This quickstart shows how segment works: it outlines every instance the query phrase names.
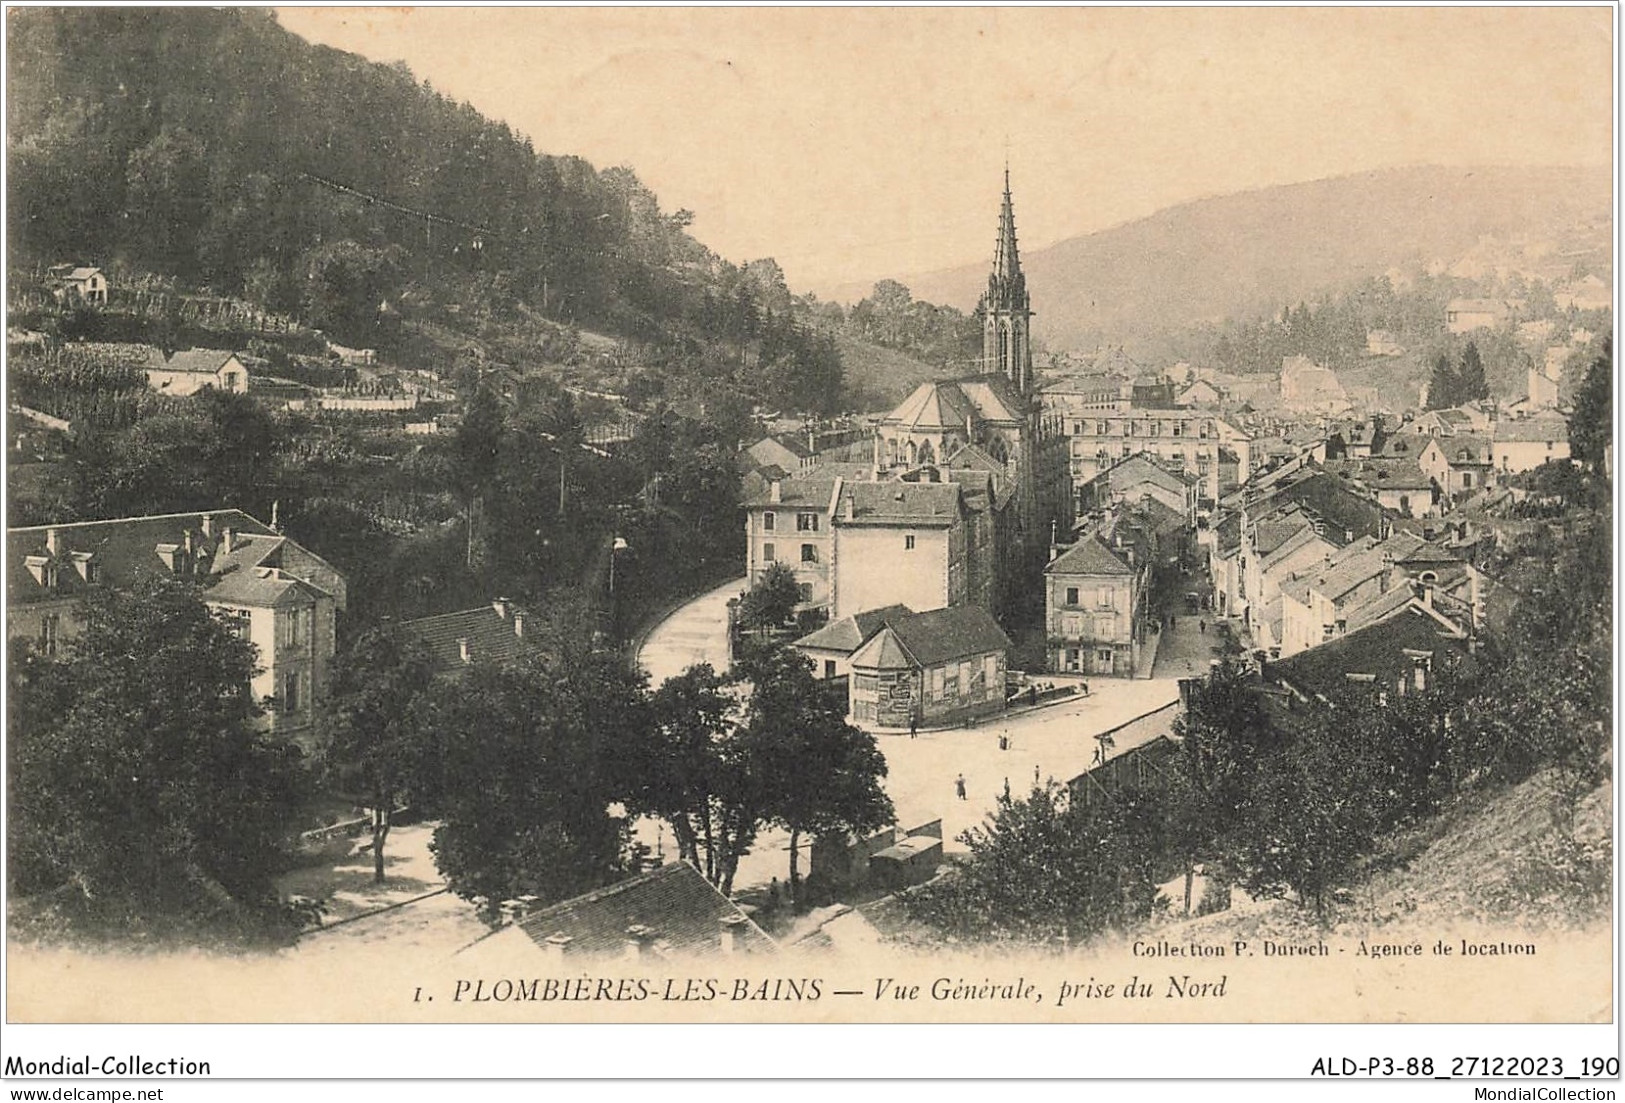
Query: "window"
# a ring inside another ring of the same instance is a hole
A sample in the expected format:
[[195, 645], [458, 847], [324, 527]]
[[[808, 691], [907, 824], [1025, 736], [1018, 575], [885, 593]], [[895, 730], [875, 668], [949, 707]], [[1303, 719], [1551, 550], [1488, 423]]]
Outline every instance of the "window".
[[837, 677], [837, 664], [835, 660], [826, 659], [823, 663], [823, 677], [826, 679], [832, 679]]
[[763, 530], [767, 532], [775, 531], [776, 519], [776, 514], [771, 511], [766, 511], [763, 516]]
[[1465, 488], [1471, 488], [1473, 484], [1472, 480], [1473, 477], [1471, 472], [1463, 472], [1462, 477], [1462, 486]]
[[812, 595], [813, 587], [811, 583], [798, 583], [798, 598], [801, 603], [805, 604], [812, 600]]
[[819, 531], [819, 515], [815, 512], [798, 512], [797, 517], [797, 532]]
[[1097, 592], [1097, 606], [1104, 608], [1109, 608], [1113, 606], [1114, 602], [1114, 591], [1113, 587], [1107, 586], [1101, 586]]
[[812, 544], [802, 544], [800, 550], [800, 561], [805, 564], [816, 564], [818, 560], [817, 547]]
[[1079, 604], [1080, 590], [1076, 587], [1067, 587], [1066, 592], [1065, 604], [1075, 606]]
[[1097, 435], [1103, 436], [1108, 435], [1109, 429], [1109, 424], [1105, 421], [1098, 421], [1096, 428]]
[[230, 609], [222, 609], [219, 615], [233, 635], [242, 640], [249, 640], [251, 636], [251, 616], [246, 610]]
[[297, 712], [302, 706], [302, 684], [300, 674], [296, 672], [290, 672], [284, 676], [281, 706], [284, 712]]
[[1065, 670], [1077, 672], [1080, 668], [1080, 650], [1076, 648], [1066, 649], [1065, 666]]
[[60, 631], [60, 614], [44, 614], [41, 621], [39, 641], [42, 653], [48, 656], [56, 655]]
[[914, 534], [905, 534], [905, 541], [904, 546], [905, 550], [914, 550], [916, 546], [916, 539]]
[[762, 544], [762, 557], [764, 562], [770, 563], [775, 562], [775, 545], [771, 542]]
[[298, 647], [304, 644], [308, 636], [308, 622], [306, 618], [310, 615], [310, 609], [292, 609], [281, 621], [280, 630], [282, 647]]

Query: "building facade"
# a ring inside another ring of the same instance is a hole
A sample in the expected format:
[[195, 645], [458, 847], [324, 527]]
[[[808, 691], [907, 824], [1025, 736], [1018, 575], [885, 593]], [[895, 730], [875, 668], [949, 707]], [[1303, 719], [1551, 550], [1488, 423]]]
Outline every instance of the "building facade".
[[1051, 671], [1132, 677], [1139, 668], [1149, 565], [1106, 545], [1091, 533], [1055, 558], [1045, 569], [1047, 652]]
[[97, 585], [128, 590], [148, 578], [172, 578], [194, 583], [204, 603], [258, 650], [260, 669], [250, 686], [253, 694], [268, 705], [261, 724], [270, 731], [303, 741], [310, 736], [327, 692], [336, 639], [337, 616], [345, 608], [346, 586], [342, 576], [321, 558], [239, 510], [223, 510], [200, 514], [180, 514], [8, 529], [7, 632], [11, 639], [26, 638], [50, 654], [84, 629], [83, 599]]

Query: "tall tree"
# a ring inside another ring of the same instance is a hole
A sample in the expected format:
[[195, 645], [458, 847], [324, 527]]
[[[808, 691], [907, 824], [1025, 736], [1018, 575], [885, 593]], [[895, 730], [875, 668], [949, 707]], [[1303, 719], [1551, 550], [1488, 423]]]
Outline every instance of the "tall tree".
[[1463, 352], [1456, 381], [1456, 400], [1453, 405], [1489, 399], [1489, 389], [1482, 358], [1476, 342], [1469, 341]]
[[1459, 402], [1460, 384], [1457, 372], [1448, 355], [1442, 352], [1436, 360], [1430, 380], [1426, 405], [1429, 410], [1446, 409], [1456, 406]]
[[214, 616], [186, 585], [161, 580], [128, 593], [99, 591], [87, 599], [85, 629], [55, 662], [36, 656], [11, 670], [9, 878], [19, 894], [46, 894], [68, 926], [134, 939], [262, 938], [290, 933], [269, 877], [291, 849], [305, 778], [298, 749], [257, 729], [259, 706], [248, 690], [256, 665], [255, 647]]
[[426, 646], [391, 626], [370, 629], [355, 638], [333, 665], [330, 703], [323, 722], [322, 759], [330, 780], [339, 791], [357, 794], [372, 810], [372, 848], [375, 882], [385, 882], [385, 849], [394, 809], [410, 791], [413, 777], [427, 752], [426, 743], [430, 735], [425, 701], [434, 681], [434, 659]]
[[749, 629], [769, 629], [778, 627], [789, 620], [800, 600], [800, 591], [793, 572], [782, 563], [774, 563], [741, 598], [738, 613], [740, 626]]
[[1596, 471], [1603, 470], [1607, 450], [1613, 439], [1612, 358], [1611, 336], [1604, 338], [1601, 353], [1591, 364], [1575, 400], [1574, 411], [1570, 419], [1570, 437], [1573, 456]]
[[793, 901], [800, 903], [799, 847], [803, 836], [861, 836], [895, 821], [895, 812], [881, 785], [888, 769], [873, 736], [847, 723], [845, 696], [829, 693], [830, 686], [813, 678], [811, 661], [792, 649], [778, 649], [756, 657], [740, 672], [753, 686], [743, 739], [748, 748], [752, 777], [770, 818], [790, 832], [788, 878]]

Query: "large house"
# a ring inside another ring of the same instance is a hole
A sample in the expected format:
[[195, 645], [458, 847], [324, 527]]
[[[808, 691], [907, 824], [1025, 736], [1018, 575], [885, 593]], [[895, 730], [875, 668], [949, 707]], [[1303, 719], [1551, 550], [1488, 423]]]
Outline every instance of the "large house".
[[328, 687], [330, 664], [335, 651], [336, 615], [345, 608], [346, 586], [343, 577], [320, 557], [241, 511], [222, 510], [199, 514], [177, 514], [8, 529], [7, 635], [32, 640], [48, 654], [83, 630], [82, 600], [93, 586], [129, 588], [148, 578], [167, 577], [195, 582], [205, 603], [258, 648], [260, 671], [251, 684], [255, 696], [272, 704], [262, 721], [269, 730], [298, 738], [309, 735]]
[[1097, 535], [1089, 534], [1058, 556], [1045, 568], [1047, 654], [1051, 671], [1133, 676], [1139, 667], [1150, 566], [1129, 547], [1109, 548]]
[[1006, 664], [1010, 640], [985, 608], [962, 606], [892, 618], [850, 657], [849, 708], [855, 722], [893, 728], [956, 722], [1004, 709], [1006, 700]]
[[[1069, 390], [1046, 390], [1045, 403], [1060, 419], [1068, 440], [1072, 487], [1081, 504], [1085, 486], [1121, 460], [1144, 452], [1155, 457], [1163, 467], [1196, 476], [1201, 498], [1213, 502], [1246, 478], [1255, 468], [1251, 438], [1208, 410], [1190, 408], [1150, 409], [1092, 409]], [[1229, 451], [1236, 468], [1227, 476], [1222, 470], [1221, 449]]]
[[[920, 611], [963, 605], [972, 601], [971, 530], [973, 522], [962, 487], [958, 484], [958, 483], [860, 482], [843, 485], [833, 519], [832, 617], [840, 618], [898, 602]], [[984, 592], [977, 603], [986, 608], [992, 596]]]
[[747, 548], [746, 558], [747, 584], [754, 586], [768, 570], [779, 564], [794, 572], [804, 607], [827, 607], [831, 602], [831, 559], [832, 519], [836, 496], [846, 479], [822, 469], [806, 477], [791, 478], [776, 468], [746, 477], [744, 502]]
[[1495, 467], [1492, 455], [1492, 441], [1487, 437], [1474, 433], [1459, 432], [1453, 436], [1434, 438], [1428, 442], [1418, 457], [1419, 467], [1440, 489], [1447, 500], [1470, 494], [1494, 484]]
[[238, 394], [247, 394], [249, 387], [249, 372], [235, 354], [228, 351], [205, 349], [192, 349], [176, 353], [161, 365], [147, 368], [146, 372], [148, 387], [167, 395], [188, 396], [208, 388]]
[[1547, 462], [1568, 460], [1571, 456], [1567, 420], [1560, 416], [1548, 413], [1520, 419], [1504, 419], [1496, 422], [1491, 432], [1491, 445], [1494, 468], [1498, 471], [1511, 474], [1529, 470]]

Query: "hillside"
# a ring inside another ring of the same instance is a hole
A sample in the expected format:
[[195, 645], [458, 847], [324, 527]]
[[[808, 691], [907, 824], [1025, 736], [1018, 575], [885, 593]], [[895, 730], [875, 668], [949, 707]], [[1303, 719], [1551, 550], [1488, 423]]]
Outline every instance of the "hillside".
[[1174, 921], [1158, 929], [1158, 936], [1223, 940], [1237, 939], [1290, 941], [1337, 935], [1351, 938], [1372, 937], [1389, 942], [1428, 938], [1476, 923], [1484, 927], [1554, 937], [1607, 925], [1611, 907], [1613, 788], [1608, 782], [1574, 800], [1572, 835], [1559, 814], [1569, 803], [1556, 772], [1549, 770], [1496, 794], [1475, 794], [1430, 822], [1392, 837], [1367, 863], [1366, 872], [1349, 886], [1342, 903], [1332, 905], [1326, 927], [1317, 926], [1313, 912], [1286, 901], [1257, 902], [1196, 919]]
[[842, 333], [837, 335], [836, 342], [845, 370], [845, 378], [857, 409], [888, 410], [914, 389], [920, 382], [953, 374], [948, 369], [935, 367], [897, 351]]
[[[1378, 171], [1195, 201], [1136, 221], [1023, 253], [1039, 336], [1055, 348], [1090, 348], [1103, 341], [1121, 343], [1235, 315], [1279, 312], [1282, 306], [1397, 268], [1420, 271], [1440, 262], [1447, 267], [1499, 240], [1526, 274], [1565, 275], [1577, 265], [1608, 277], [1611, 272], [1611, 178], [1608, 169], [1416, 167]], [[986, 279], [985, 263], [950, 270], [897, 277], [922, 299], [973, 308]], [[853, 286], [844, 297], [856, 299], [867, 287]]]

